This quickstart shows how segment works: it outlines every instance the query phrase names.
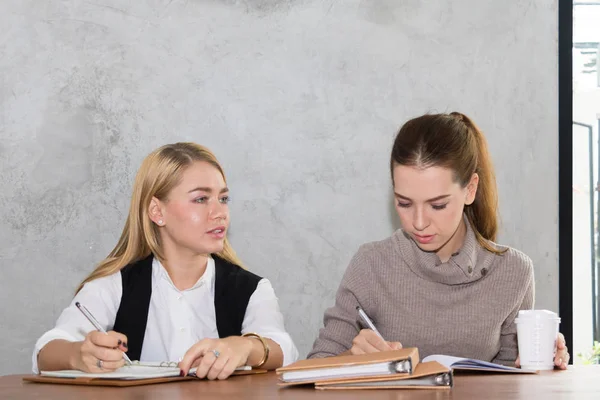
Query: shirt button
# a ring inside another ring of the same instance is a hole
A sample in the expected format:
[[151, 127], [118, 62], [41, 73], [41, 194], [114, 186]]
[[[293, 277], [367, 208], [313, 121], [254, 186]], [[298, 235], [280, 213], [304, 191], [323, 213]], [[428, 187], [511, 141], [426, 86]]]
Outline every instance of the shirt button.
[[182, 294], [181, 296], [180, 294], [177, 298], [177, 300], [181, 301], [183, 298]]
[[185, 327], [181, 327], [179, 328], [180, 332], [184, 332], [186, 330]]
[[468, 273], [471, 274], [473, 270], [471, 266], [468, 266]]
[[488, 271], [486, 270], [488, 269], [484, 268], [481, 270], [481, 275], [484, 276], [486, 276]]

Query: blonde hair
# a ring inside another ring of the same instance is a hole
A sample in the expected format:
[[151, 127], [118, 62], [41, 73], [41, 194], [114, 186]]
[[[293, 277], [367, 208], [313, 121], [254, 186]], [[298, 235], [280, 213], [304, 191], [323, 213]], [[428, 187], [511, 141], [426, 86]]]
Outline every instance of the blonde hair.
[[[162, 200], [166, 199], [171, 190], [178, 184], [185, 169], [194, 162], [207, 162], [216, 168], [225, 179], [224, 173], [214, 154], [207, 148], [194, 143], [176, 143], [162, 146], [151, 153], [146, 157], [137, 173], [134, 184], [129, 213], [119, 241], [111, 252], [79, 286], [76, 293], [80, 291], [87, 282], [116, 273], [126, 266], [147, 257], [152, 254], [160, 260], [164, 262], [164, 257], [160, 246], [158, 229], [148, 216], [148, 208], [153, 197]], [[238, 266], [243, 266], [229, 242], [225, 237], [223, 250], [216, 255]]]

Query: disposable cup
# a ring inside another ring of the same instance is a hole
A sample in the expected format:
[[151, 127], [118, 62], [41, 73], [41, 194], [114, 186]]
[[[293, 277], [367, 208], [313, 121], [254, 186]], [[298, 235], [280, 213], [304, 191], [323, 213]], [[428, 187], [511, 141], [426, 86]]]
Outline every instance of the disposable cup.
[[559, 329], [560, 319], [556, 313], [546, 310], [520, 310], [515, 321], [517, 328], [518, 347], [520, 359], [520, 364], [522, 369], [544, 370], [550, 370], [554, 368], [554, 353], [556, 344], [556, 340]]

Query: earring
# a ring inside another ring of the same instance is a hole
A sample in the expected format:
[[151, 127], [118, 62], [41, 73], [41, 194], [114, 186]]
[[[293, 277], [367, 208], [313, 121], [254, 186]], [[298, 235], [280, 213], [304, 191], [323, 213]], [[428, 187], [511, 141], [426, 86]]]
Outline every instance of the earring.
[[163, 224], [163, 220], [159, 220], [158, 223], [159, 226], [162, 226]]

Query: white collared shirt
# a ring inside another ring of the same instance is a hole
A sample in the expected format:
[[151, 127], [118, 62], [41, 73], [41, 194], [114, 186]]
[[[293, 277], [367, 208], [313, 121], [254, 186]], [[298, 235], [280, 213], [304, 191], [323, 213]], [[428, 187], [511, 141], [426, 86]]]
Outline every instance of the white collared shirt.
[[[205, 272], [193, 287], [182, 291], [176, 288], [162, 264], [154, 257], [152, 265], [152, 290], [146, 328], [140, 361], [179, 361], [190, 347], [204, 338], [218, 338], [214, 303], [215, 285], [215, 264], [213, 259], [209, 258]], [[57, 321], [55, 328], [43, 334], [36, 343], [32, 358], [33, 372], [38, 373], [37, 357], [40, 350], [52, 340], [82, 341], [94, 328], [74, 304], [79, 302], [91, 312], [105, 330], [110, 331], [113, 327], [122, 296], [122, 281], [120, 272], [114, 274], [88, 282], [74, 298], [69, 306], [64, 309]], [[298, 360], [298, 351], [289, 334], [285, 331], [283, 317], [279, 309], [278, 300], [268, 279], [261, 279], [254, 293], [251, 295], [242, 325], [242, 333], [255, 332], [276, 342], [281, 348], [284, 356], [283, 366]]]

